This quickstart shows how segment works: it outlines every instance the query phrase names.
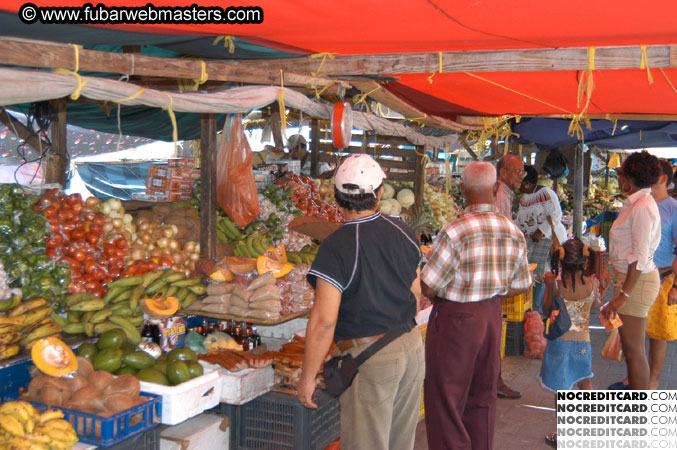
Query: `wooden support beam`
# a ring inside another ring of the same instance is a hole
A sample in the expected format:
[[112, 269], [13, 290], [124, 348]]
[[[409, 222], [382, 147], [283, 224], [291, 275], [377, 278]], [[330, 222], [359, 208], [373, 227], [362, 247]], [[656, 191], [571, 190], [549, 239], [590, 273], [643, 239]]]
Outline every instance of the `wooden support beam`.
[[479, 160], [478, 156], [475, 153], [470, 146], [466, 143], [465, 136], [461, 136], [458, 141], [471, 156], [475, 161]]
[[435, 116], [430, 116], [391, 93], [380, 84], [374, 81], [363, 81], [353, 80], [352, 83], [355, 88], [359, 89], [362, 93], [367, 94], [374, 100], [401, 114], [406, 118], [415, 118], [422, 123], [429, 126], [454, 131], [461, 131], [469, 129], [482, 129], [484, 125], [466, 125], [460, 124], [451, 120]]
[[573, 222], [574, 236], [578, 238], [582, 236], [583, 201], [583, 189], [584, 173], [583, 169], [584, 163], [584, 159], [583, 148], [584, 144], [579, 141], [579, 142], [575, 149], [575, 166], [573, 175], [574, 177], [574, 205], [573, 212], [574, 218]]
[[50, 128], [50, 137], [52, 144], [50, 151], [44, 161], [44, 165], [45, 183], [58, 183], [65, 189], [68, 181], [68, 173], [70, 160], [68, 155], [67, 140], [67, 101], [64, 99], [56, 99], [51, 101], [53, 107], [57, 116], [57, 120], [52, 122]]
[[311, 174], [315, 179], [320, 175], [319, 172], [320, 140], [320, 128], [318, 119], [312, 119], [311, 122], [310, 150], [311, 152], [310, 156], [311, 164]]
[[[106, 72], [121, 74], [151, 76], [166, 78], [202, 79], [202, 61], [188, 59], [153, 57], [130, 53], [116, 53], [78, 48], [79, 71]], [[76, 70], [76, 54], [73, 46], [53, 42], [4, 37], [0, 37], [0, 60], [2, 64], [33, 67], [59, 68]], [[255, 69], [222, 61], [205, 61], [204, 67], [209, 80], [227, 81], [271, 85], [279, 85], [281, 81], [280, 69], [274, 69], [263, 66]], [[336, 82], [328, 78], [300, 74], [293, 70], [283, 70], [284, 86], [326, 86]], [[337, 83], [349, 88], [349, 83], [341, 81]]]
[[[441, 52], [443, 73], [485, 72], [578, 71], [588, 69], [588, 49], [584, 47], [570, 48]], [[440, 71], [440, 52], [425, 52], [423, 53], [339, 55], [323, 60], [322, 73], [329, 76], [425, 73], [432, 73]], [[600, 70], [635, 69], [640, 67], [642, 55], [640, 45], [633, 46], [596, 47], [595, 56], [595, 69]], [[233, 63], [242, 66], [289, 70], [301, 73], [311, 73], [317, 71], [320, 61], [304, 57], [278, 59], [237, 61]], [[649, 45], [646, 50], [650, 68], [677, 67], [677, 45]]]
[[422, 211], [424, 199], [424, 190], [426, 173], [421, 154], [424, 154], [426, 149], [421, 146], [417, 147], [415, 167], [414, 178], [414, 192], [415, 198], [414, 207], [414, 211], [418, 214]]
[[216, 140], [217, 134], [217, 123], [215, 114], [201, 114], [201, 144], [200, 159], [201, 195], [200, 199], [201, 203], [200, 208], [200, 257], [204, 259], [213, 259], [217, 257], [216, 248], [217, 238], [216, 234], [217, 182], [216, 170], [217, 152]]
[[3, 123], [6, 127], [13, 132], [16, 130], [18, 137], [24, 140], [26, 144], [33, 148], [36, 152], [40, 153], [50, 145], [47, 142], [35, 134], [18, 120], [9, 114], [4, 108], [0, 108], [0, 123]]

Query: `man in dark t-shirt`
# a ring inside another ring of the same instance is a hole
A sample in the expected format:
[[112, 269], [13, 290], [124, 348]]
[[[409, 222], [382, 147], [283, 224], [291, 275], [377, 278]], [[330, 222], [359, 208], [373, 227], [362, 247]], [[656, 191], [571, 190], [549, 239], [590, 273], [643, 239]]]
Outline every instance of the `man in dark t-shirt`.
[[336, 173], [335, 197], [344, 214], [345, 224], [324, 241], [308, 274], [308, 280], [316, 290], [315, 304], [307, 327], [303, 372], [297, 387], [299, 400], [306, 407], [317, 407], [312, 399], [316, 384], [315, 379], [333, 338], [341, 351], [356, 356], [389, 331], [412, 328], [362, 363], [352, 384], [339, 398], [341, 406], [341, 448], [384, 450], [409, 450], [413, 448], [420, 403], [422, 381], [424, 377], [424, 352], [421, 334], [414, 324], [420, 298], [419, 269], [422, 257], [417, 238], [401, 220], [384, 217], [377, 210], [383, 190], [382, 184], [386, 174], [370, 156], [362, 154], [348, 157]]

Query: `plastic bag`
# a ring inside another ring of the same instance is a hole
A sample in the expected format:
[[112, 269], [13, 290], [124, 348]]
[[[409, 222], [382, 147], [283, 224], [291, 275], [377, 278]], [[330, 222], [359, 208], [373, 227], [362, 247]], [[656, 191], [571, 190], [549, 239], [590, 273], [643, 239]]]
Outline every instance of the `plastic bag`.
[[563, 154], [557, 149], [552, 149], [549, 153], [546, 158], [542, 167], [542, 169], [552, 177], [557, 179], [564, 175], [568, 168], [567, 165], [567, 160]]
[[624, 360], [622, 349], [620, 335], [618, 331], [618, 328], [614, 328], [609, 334], [608, 338], [602, 349], [602, 356], [609, 359], [620, 362]]
[[546, 338], [544, 336], [544, 327], [540, 312], [531, 312], [526, 314], [524, 326], [524, 340], [527, 346], [527, 350], [523, 353], [527, 357], [537, 359], [542, 359], [544, 354], [547, 342]]
[[204, 344], [204, 338], [199, 334], [194, 331], [190, 331], [186, 336], [184, 342], [184, 346], [189, 348], [197, 354], [206, 353], [207, 349]]
[[[244, 228], [254, 220], [259, 214], [259, 205], [252, 165], [252, 153], [244, 132], [241, 115], [237, 115], [226, 121], [217, 157], [217, 203], [239, 227]], [[232, 126], [228, 134], [228, 123], [232, 121]]]

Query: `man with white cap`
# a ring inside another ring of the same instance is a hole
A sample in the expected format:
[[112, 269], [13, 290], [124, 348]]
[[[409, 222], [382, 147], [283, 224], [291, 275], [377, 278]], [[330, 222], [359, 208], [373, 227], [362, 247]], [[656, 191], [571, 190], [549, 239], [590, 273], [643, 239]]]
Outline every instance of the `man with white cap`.
[[422, 256], [416, 236], [405, 224], [398, 220], [385, 217], [378, 212], [385, 175], [378, 163], [369, 156], [362, 154], [348, 157], [336, 172], [335, 198], [344, 213], [345, 223], [323, 242], [307, 278], [316, 290], [315, 304], [307, 327], [303, 371], [297, 386], [299, 400], [305, 407], [316, 408], [312, 398], [316, 386], [315, 377], [334, 339], [342, 353], [356, 356], [386, 334], [399, 336], [360, 365], [357, 374], [350, 387], [340, 395], [341, 413], [341, 448], [377, 450], [412, 450], [420, 407], [422, 382], [425, 370], [423, 340], [414, 320], [420, 300], [419, 268]]

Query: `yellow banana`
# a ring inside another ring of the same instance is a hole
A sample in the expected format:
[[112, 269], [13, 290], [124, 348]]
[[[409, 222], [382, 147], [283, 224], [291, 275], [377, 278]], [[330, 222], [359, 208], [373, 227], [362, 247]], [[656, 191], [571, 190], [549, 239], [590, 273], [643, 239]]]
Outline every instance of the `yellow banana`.
[[0, 405], [0, 413], [3, 414], [13, 415], [15, 417], [23, 424], [29, 420], [29, 414], [25, 409], [18, 405], [14, 402], [8, 402]]
[[20, 304], [10, 312], [9, 317], [15, 317], [20, 316], [30, 311], [31, 310], [41, 306], [47, 305], [47, 300], [42, 297], [27, 301]]
[[43, 444], [49, 444], [52, 439], [47, 435], [43, 433], [29, 433], [24, 436], [24, 439]]
[[11, 317], [0, 317], [0, 324], [9, 324], [18, 326], [22, 326], [24, 323], [26, 318], [25, 314], [21, 316]]
[[56, 429], [64, 431], [72, 432], [74, 433], [73, 427], [72, 427], [71, 423], [63, 419], [52, 419], [45, 423], [41, 423], [40, 427], [47, 429]]
[[50, 421], [58, 419], [62, 419], [64, 416], [63, 412], [60, 410], [52, 409], [48, 409], [39, 415], [39, 417], [38, 422], [42, 424]]
[[14, 436], [24, 437], [25, 433], [23, 426], [19, 420], [12, 415], [6, 414], [0, 414], [0, 427], [10, 434]]
[[74, 431], [71, 430], [70, 432], [59, 429], [50, 429], [47, 433], [52, 440], [52, 442], [57, 441], [72, 443], [78, 442], [78, 438]]
[[72, 445], [70, 442], [54, 440], [51, 440], [50, 445], [53, 450], [71, 450]]
[[54, 333], [49, 335], [31, 340], [23, 344], [23, 345], [25, 349], [30, 351], [36, 343], [42, 339], [47, 338], [55, 337], [56, 338], [60, 338], [62, 334], [58, 333]]
[[10, 358], [14, 356], [19, 353], [20, 349], [20, 348], [19, 344], [15, 343], [14, 344], [6, 345], [0, 345], [0, 360], [2, 360]]
[[26, 433], [32, 433], [34, 430], [36, 425], [34, 419], [29, 417], [25, 422], [23, 422], [24, 429]]
[[33, 330], [22, 338], [22, 343], [25, 344], [36, 339], [40, 338], [57, 333], [62, 332], [62, 327], [57, 323], [49, 319], [49, 322]]
[[31, 440], [27, 440], [22, 437], [11, 436], [7, 441], [8, 449], [27, 450], [49, 450], [49, 444], [39, 442]]
[[0, 333], [0, 345], [7, 345], [12, 344], [21, 340], [21, 333], [20, 333], [17, 328], [17, 331], [9, 331]]
[[23, 326], [25, 327], [39, 322], [44, 319], [49, 317], [53, 310], [50, 306], [46, 305], [44, 306], [40, 306], [31, 310], [25, 314], [25, 320]]

